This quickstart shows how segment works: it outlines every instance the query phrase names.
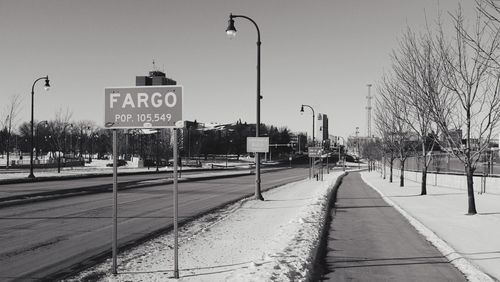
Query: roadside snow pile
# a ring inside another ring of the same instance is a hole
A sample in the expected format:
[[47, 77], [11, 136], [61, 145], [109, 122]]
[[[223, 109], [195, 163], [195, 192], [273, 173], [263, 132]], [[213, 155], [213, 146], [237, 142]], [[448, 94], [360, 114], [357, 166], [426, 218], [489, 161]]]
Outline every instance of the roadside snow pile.
[[[335, 172], [325, 176], [324, 182], [305, 180], [289, 184], [264, 193], [265, 202], [251, 199], [245, 199], [216, 212], [204, 216], [180, 228], [179, 235], [179, 255], [180, 281], [302, 281], [308, 278], [314, 252], [317, 246], [322, 226], [325, 221], [328, 193], [341, 172]], [[169, 233], [123, 253], [118, 258], [118, 275], [114, 276], [110, 273], [111, 259], [66, 281], [167, 281], [173, 277], [173, 234]]]

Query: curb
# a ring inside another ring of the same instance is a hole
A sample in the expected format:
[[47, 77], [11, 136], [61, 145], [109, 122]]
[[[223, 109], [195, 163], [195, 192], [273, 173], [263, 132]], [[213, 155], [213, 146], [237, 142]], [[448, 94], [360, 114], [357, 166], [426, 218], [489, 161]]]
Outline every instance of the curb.
[[318, 243], [315, 248], [311, 251], [310, 260], [313, 263], [309, 265], [308, 270], [308, 274], [306, 277], [306, 281], [319, 281], [319, 277], [317, 277], [320, 273], [320, 269], [319, 258], [323, 255], [326, 250], [326, 246], [329, 229], [330, 224], [332, 219], [330, 213], [336, 202], [337, 194], [339, 188], [342, 183], [344, 177], [348, 175], [350, 171], [347, 171], [342, 174], [338, 176], [336, 181], [331, 188], [328, 194], [325, 208], [322, 215], [323, 223], [319, 231], [320, 234], [318, 239]]
[[463, 273], [467, 280], [475, 282], [476, 281], [481, 282], [486, 281], [490, 282], [498, 281], [481, 270], [470, 262], [436, 234], [417, 219], [411, 215], [388, 197], [383, 194], [378, 188], [371, 183], [361, 174], [362, 180], [380, 195], [385, 202], [395, 208], [401, 215], [407, 219], [409, 223], [446, 257], [450, 263]]

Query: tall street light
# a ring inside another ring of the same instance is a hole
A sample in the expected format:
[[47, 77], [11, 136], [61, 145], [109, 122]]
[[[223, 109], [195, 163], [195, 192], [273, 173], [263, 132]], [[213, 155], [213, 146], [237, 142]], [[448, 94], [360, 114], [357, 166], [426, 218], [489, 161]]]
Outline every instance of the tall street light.
[[361, 156], [359, 140], [359, 127], [356, 127], [356, 133], [355, 131], [356, 137], [357, 146], [358, 162], [358, 169], [360, 169], [360, 162]]
[[[343, 171], [347, 170], [346, 169], [345, 158], [345, 154], [344, 152], [343, 161]], [[341, 155], [341, 149], [340, 144], [338, 144], [339, 154], [339, 161], [340, 163]], [[342, 139], [343, 143], [343, 146], [345, 150], [345, 139], [341, 136], [337, 136]]]
[[[234, 18], [243, 18], [248, 20], [253, 23], [257, 31], [257, 86], [256, 109], [256, 137], [260, 137], [260, 100], [263, 98], [260, 94], [260, 57], [261, 48], [260, 31], [258, 26], [254, 20], [246, 16], [242, 15], [236, 15], [230, 14], [228, 25], [226, 32], [230, 39], [236, 37], [236, 29], [234, 25]], [[260, 153], [255, 153], [256, 173], [256, 181], [255, 198], [259, 200], [264, 200], [264, 199], [261, 193], [261, 188], [260, 165]]]
[[307, 107], [311, 109], [312, 113], [312, 134], [313, 146], [315, 146], [315, 137], [314, 133], [315, 129], [315, 113], [314, 108], [308, 105], [303, 104], [302, 106], [301, 104], [301, 108], [300, 112], [303, 113], [304, 113], [304, 107]]
[[[303, 104], [302, 103], [300, 112], [303, 113], [304, 113], [304, 107], [308, 107], [312, 112], [312, 134], [313, 146], [315, 146], [315, 137], [314, 133], [315, 129], [315, 113], [313, 107]], [[309, 157], [309, 178], [312, 178], [314, 174], [314, 168], [315, 162], [314, 158]]]
[[28, 177], [29, 178], [34, 179], [35, 177], [33, 173], [33, 159], [34, 139], [34, 90], [35, 84], [39, 81], [44, 79], [45, 83], [44, 87], [47, 92], [50, 88], [49, 80], [48, 76], [44, 76], [39, 78], [35, 80], [32, 86], [31, 97], [31, 123], [30, 121], [31, 129], [31, 140], [30, 161], [30, 173]]

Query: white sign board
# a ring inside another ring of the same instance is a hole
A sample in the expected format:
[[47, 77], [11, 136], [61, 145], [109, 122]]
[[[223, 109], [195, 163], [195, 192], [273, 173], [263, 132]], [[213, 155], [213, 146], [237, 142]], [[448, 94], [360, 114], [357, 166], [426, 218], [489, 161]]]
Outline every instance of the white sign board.
[[308, 147], [308, 153], [309, 157], [321, 157], [322, 153], [322, 147]]
[[269, 151], [269, 137], [247, 137], [247, 152], [264, 153], [270, 152]]
[[104, 122], [106, 128], [174, 128], [179, 126], [175, 123], [182, 120], [183, 94], [183, 87], [178, 85], [160, 85], [155, 86], [121, 87], [105, 88], [105, 117]]

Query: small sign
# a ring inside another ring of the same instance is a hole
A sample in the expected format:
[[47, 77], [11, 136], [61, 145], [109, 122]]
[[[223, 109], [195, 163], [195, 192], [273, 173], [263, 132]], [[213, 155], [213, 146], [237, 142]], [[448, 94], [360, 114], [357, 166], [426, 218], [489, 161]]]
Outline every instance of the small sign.
[[247, 137], [247, 152], [264, 153], [270, 152], [269, 151], [269, 137]]
[[175, 122], [182, 121], [183, 96], [183, 87], [178, 85], [168, 85], [166, 86], [150, 86], [105, 88], [105, 118], [104, 122], [106, 128], [175, 128], [179, 126]]
[[308, 156], [311, 157], [321, 157], [323, 152], [323, 151], [322, 147], [308, 147]]

